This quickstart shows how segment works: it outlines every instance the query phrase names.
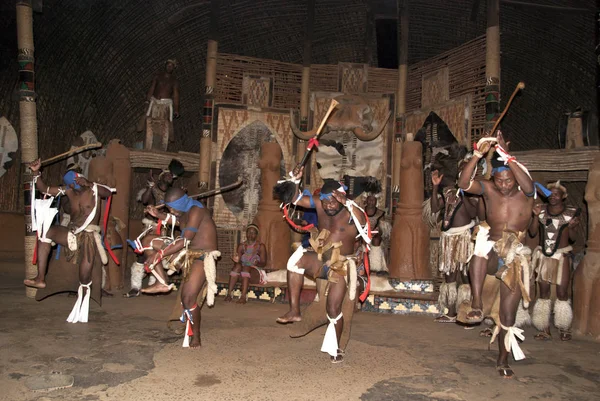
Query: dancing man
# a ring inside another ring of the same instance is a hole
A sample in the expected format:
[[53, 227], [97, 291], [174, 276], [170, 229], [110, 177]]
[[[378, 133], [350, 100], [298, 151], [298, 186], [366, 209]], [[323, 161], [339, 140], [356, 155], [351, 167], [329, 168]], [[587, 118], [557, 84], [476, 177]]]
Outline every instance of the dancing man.
[[[532, 219], [533, 198], [535, 194], [535, 187], [525, 168], [518, 164], [516, 158], [507, 153], [506, 143], [499, 130], [495, 140], [497, 141], [496, 150], [503, 162], [500, 166], [494, 166], [497, 160], [493, 159], [492, 182], [486, 180], [473, 180], [478, 161], [492, 148], [490, 138], [484, 138], [478, 142], [478, 148], [465, 167], [459, 179], [459, 187], [471, 194], [482, 195], [486, 204], [487, 222], [479, 225], [473, 257], [468, 268], [473, 298], [463, 323], [472, 324], [481, 322], [484, 318], [483, 314], [482, 290], [486, 274], [495, 274], [502, 282], [500, 283], [499, 323], [496, 327], [495, 334], [499, 334], [499, 354], [497, 359], [497, 370], [502, 377], [512, 377], [515, 374], [508, 363], [508, 355], [512, 348], [515, 361], [525, 358], [515, 337], [522, 337], [521, 330], [515, 327], [516, 311], [522, 296], [522, 289], [527, 290], [527, 286], [523, 284], [523, 269], [526, 269], [531, 251], [520, 243]], [[523, 291], [523, 296], [528, 301], [528, 293]]]
[[[206, 284], [206, 299], [209, 306], [214, 305], [214, 297], [217, 291], [215, 259], [220, 256], [217, 246], [216, 226], [210, 214], [200, 202], [188, 197], [181, 188], [170, 188], [165, 194], [165, 203], [170, 213], [163, 212], [154, 206], [150, 205], [145, 209], [147, 213], [163, 221], [173, 221], [174, 215], [175, 224], [181, 228], [181, 236], [173, 241], [165, 241], [159, 238], [151, 239], [150, 244], [152, 248], [145, 251], [148, 256], [145, 266], [146, 270], [155, 275], [157, 279], [157, 283], [141, 291], [149, 294], [166, 293], [172, 290], [172, 285], [167, 284], [167, 275], [160, 265], [163, 259], [168, 259], [170, 267], [182, 270], [181, 301], [184, 311], [182, 318], [182, 322], [186, 323], [186, 333], [183, 346], [195, 348], [201, 346], [200, 329], [200, 312], [201, 302], [198, 304], [198, 297]], [[201, 296], [200, 301], [205, 297]]]
[[[370, 233], [362, 227], [367, 221], [364, 211], [347, 198], [344, 186], [335, 180], [328, 180], [323, 185], [318, 199], [314, 199], [309, 192], [300, 193], [296, 185], [296, 205], [306, 208], [316, 209], [319, 225], [319, 233], [311, 238], [312, 250], [308, 251], [300, 245], [287, 262], [287, 283], [289, 291], [290, 309], [286, 314], [278, 318], [276, 322], [284, 324], [301, 321], [300, 302], [300, 295], [305, 275], [314, 279], [320, 278], [328, 280], [326, 311], [329, 324], [321, 350], [329, 354], [333, 363], [341, 362], [343, 352], [338, 346], [343, 329], [344, 321], [341, 311], [345, 294], [348, 286], [350, 299], [354, 300], [357, 288], [356, 277], [355, 240], [358, 234], [368, 243], [370, 243]], [[294, 181], [299, 183], [303, 173], [303, 167], [297, 166], [293, 172]]]
[[[37, 262], [38, 272], [36, 278], [24, 280], [24, 285], [40, 289], [46, 287], [45, 278], [52, 244], [60, 244], [64, 250], [67, 260], [77, 264], [79, 271], [79, 279], [80, 283], [77, 302], [67, 320], [72, 323], [88, 321], [89, 305], [92, 281], [92, 270], [99, 255], [103, 264], [108, 264], [108, 257], [101, 238], [100, 217], [100, 200], [109, 198], [115, 190], [100, 184], [90, 182], [82, 175], [71, 170], [66, 173], [63, 177], [64, 186], [48, 186], [41, 178], [41, 162], [39, 158], [28, 166], [34, 174], [34, 182], [35, 188], [47, 196], [42, 200], [34, 199], [32, 203], [35, 228], [38, 232], [37, 255]], [[56, 195], [66, 195], [69, 201], [70, 210], [70, 221], [68, 227], [57, 225], [51, 225], [58, 210], [49, 206]]]
[[535, 303], [532, 316], [532, 324], [540, 332], [533, 337], [537, 340], [544, 340], [551, 339], [550, 328], [551, 300], [551, 285], [556, 285], [556, 293], [557, 297], [554, 307], [554, 326], [559, 329], [560, 339], [564, 341], [571, 340], [571, 325], [573, 317], [573, 313], [568, 295], [571, 273], [571, 259], [572, 247], [569, 243], [575, 240], [575, 229], [579, 223], [579, 217], [580, 209], [566, 206], [567, 189], [558, 181], [547, 186], [551, 193], [548, 199], [548, 204], [539, 204], [534, 207], [533, 212], [537, 217], [532, 223], [529, 230], [532, 236], [536, 236], [538, 231], [541, 231], [540, 240], [541, 244], [533, 251], [532, 266], [537, 275], [537, 280], [540, 290], [540, 296]]
[[382, 241], [389, 239], [391, 232], [391, 224], [385, 220], [385, 211], [377, 208], [378, 198], [373, 194], [367, 195], [365, 211], [368, 217], [370, 226], [372, 233], [371, 248], [369, 254], [370, 271], [380, 274], [389, 272], [388, 269], [385, 256], [382, 245]]
[[[471, 299], [470, 287], [467, 280], [467, 264], [473, 253], [473, 245], [471, 239], [471, 229], [475, 226], [476, 208], [464, 194], [462, 190], [458, 190], [454, 185], [446, 185], [442, 192], [442, 197], [438, 196], [439, 188], [444, 176], [435, 169], [431, 175], [433, 189], [430, 201], [432, 214], [442, 211], [442, 218], [439, 253], [440, 257], [439, 264], [439, 271], [443, 273], [445, 281], [440, 287], [439, 300], [441, 315], [433, 321], [440, 323], [456, 323], [457, 308], [463, 301]], [[459, 270], [462, 274], [462, 285], [457, 289], [457, 281]], [[448, 314], [443, 312], [448, 308]], [[465, 166], [464, 162], [461, 167]]]
[[266, 283], [266, 273], [258, 268], [266, 266], [266, 249], [264, 244], [259, 241], [259, 231], [258, 226], [254, 224], [249, 224], [246, 229], [246, 241], [238, 246], [235, 256], [232, 258], [235, 263], [230, 273], [230, 278], [228, 292], [225, 301], [230, 303], [232, 299], [232, 293], [240, 275], [242, 278], [242, 284], [241, 295], [237, 303], [244, 304], [247, 302], [247, 297], [248, 287], [252, 277], [251, 270], [254, 274], [253, 284], [262, 283]]

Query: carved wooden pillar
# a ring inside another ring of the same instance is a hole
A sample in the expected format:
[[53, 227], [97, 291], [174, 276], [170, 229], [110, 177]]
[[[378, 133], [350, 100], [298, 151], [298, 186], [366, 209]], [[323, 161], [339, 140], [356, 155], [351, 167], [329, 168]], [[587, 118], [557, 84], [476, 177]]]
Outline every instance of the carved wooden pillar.
[[392, 214], [395, 210], [399, 199], [400, 189], [400, 168], [402, 153], [402, 146], [404, 138], [406, 134], [405, 129], [406, 99], [408, 66], [408, 0], [398, 0], [398, 19], [399, 23], [398, 32], [399, 56], [398, 86], [396, 96], [396, 121], [393, 148], [392, 181]]
[[500, 39], [499, 16], [499, 0], [487, 0], [487, 17], [486, 40], [486, 84], [485, 88], [486, 110], [486, 116], [485, 131], [489, 132], [498, 118], [500, 111]]
[[[24, 186], [23, 199], [25, 218], [25, 271], [26, 278], [34, 278], [37, 274], [37, 267], [31, 263], [37, 239], [36, 233], [31, 230], [31, 220], [30, 187], [32, 179], [31, 172], [27, 165], [38, 158], [38, 142], [34, 77], [34, 52], [32, 6], [32, 0], [19, 0], [16, 4], [17, 36], [18, 42], [19, 84], [20, 136], [21, 157], [22, 167], [22, 182]], [[36, 289], [27, 287], [25, 295], [29, 298], [35, 298]]]
[[575, 272], [573, 287], [573, 328], [577, 333], [585, 335], [590, 334], [600, 340], [600, 156], [598, 156], [590, 167], [588, 181], [585, 190], [585, 198], [587, 202], [589, 227], [586, 253], [582, 261], [577, 268]]
[[218, 49], [218, 43], [217, 39], [218, 25], [219, 1], [211, 0], [210, 27], [209, 39], [207, 45], [207, 53], [205, 79], [205, 90], [203, 114], [202, 136], [200, 142], [200, 159], [198, 175], [198, 188], [208, 188], [210, 185], [212, 159], [211, 161], [213, 129], [214, 97], [214, 91], [216, 83], [216, 76]]

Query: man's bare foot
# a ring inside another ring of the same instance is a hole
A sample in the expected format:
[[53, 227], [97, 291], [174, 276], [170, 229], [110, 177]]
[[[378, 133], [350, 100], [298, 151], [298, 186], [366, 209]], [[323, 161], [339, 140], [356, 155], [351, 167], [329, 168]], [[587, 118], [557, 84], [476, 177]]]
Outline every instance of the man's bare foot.
[[171, 291], [172, 287], [172, 285], [165, 285], [157, 281], [155, 284], [146, 288], [141, 290], [142, 293], [147, 294], [152, 294], [167, 293]]
[[561, 341], [570, 341], [572, 338], [572, 334], [570, 331], [560, 330], [560, 337]]
[[478, 323], [482, 322], [484, 317], [483, 315], [483, 311], [480, 309], [473, 308], [467, 313], [466, 318], [466, 319], [470, 324]]
[[492, 337], [493, 335], [493, 329], [491, 328], [486, 328], [482, 330], [481, 330], [479, 334], [480, 337]]
[[229, 294], [225, 297], [224, 301], [227, 302], [231, 302], [232, 300], [231, 294], [230, 296]]
[[243, 297], [240, 297], [236, 303], [239, 304], [246, 304], [247, 300], [245, 296], [241, 296]]
[[456, 316], [449, 316], [445, 314], [442, 315], [434, 319], [434, 322], [439, 323], [455, 323], [456, 321]]
[[191, 348], [197, 348], [201, 347], [201, 339], [200, 334], [196, 335], [196, 334], [192, 336], [189, 346]]
[[104, 297], [112, 297], [115, 296], [111, 293], [103, 289], [101, 291], [101, 295]]
[[289, 311], [289, 312], [282, 316], [278, 318], [277, 318], [276, 322], [282, 324], [286, 324], [296, 322], [300, 322], [302, 319], [300, 314], [295, 313], [291, 311]]
[[497, 367], [497, 372], [498, 370], [500, 376], [507, 379], [510, 379], [514, 377], [514, 372], [510, 366], [506, 363], [505, 364], [499, 365]]
[[36, 279], [25, 279], [24, 281], [24, 285], [28, 287], [36, 288], [38, 289], [42, 289], [46, 287], [46, 285], [45, 281]]

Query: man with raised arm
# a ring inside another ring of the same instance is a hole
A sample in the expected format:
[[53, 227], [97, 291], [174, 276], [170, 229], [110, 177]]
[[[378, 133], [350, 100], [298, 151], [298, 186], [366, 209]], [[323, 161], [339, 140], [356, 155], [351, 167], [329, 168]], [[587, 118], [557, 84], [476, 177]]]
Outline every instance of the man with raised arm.
[[507, 145], [501, 133], [498, 131], [495, 148], [502, 162], [492, 159], [492, 180], [473, 180], [478, 161], [492, 148], [493, 138], [484, 138], [479, 141], [478, 148], [464, 169], [458, 181], [459, 187], [469, 193], [483, 196], [486, 206], [487, 222], [479, 225], [473, 257], [469, 265], [471, 287], [473, 298], [464, 323], [470, 324], [479, 323], [484, 319], [482, 297], [483, 284], [487, 274], [494, 274], [501, 280], [500, 291], [499, 324], [494, 334], [499, 334], [499, 353], [497, 361], [497, 370], [502, 377], [512, 377], [514, 373], [508, 363], [508, 355], [512, 348], [515, 361], [525, 357], [519, 347], [515, 336], [522, 337], [521, 330], [514, 327], [518, 304], [522, 296], [528, 301], [528, 295], [526, 291], [522, 294], [523, 284], [523, 270], [527, 271], [527, 259], [532, 252], [520, 243], [532, 219], [532, 210], [535, 191], [534, 185], [526, 170], [506, 151]]
[[[53, 243], [61, 245], [66, 253], [67, 260], [77, 264], [79, 271], [79, 279], [80, 283], [77, 302], [67, 320], [72, 323], [88, 321], [89, 303], [92, 281], [92, 271], [96, 257], [100, 256], [102, 263], [107, 264], [108, 258], [101, 239], [100, 216], [100, 200], [109, 198], [115, 190], [103, 185], [90, 182], [82, 175], [72, 170], [67, 172], [63, 177], [64, 186], [48, 186], [41, 178], [41, 161], [38, 159], [29, 165], [34, 175], [35, 188], [46, 195], [45, 200], [36, 199], [32, 201], [34, 228], [38, 231], [37, 259], [38, 273], [35, 278], [24, 280], [24, 285], [40, 289], [46, 287], [45, 278], [51, 250]], [[50, 207], [53, 197], [58, 195], [66, 195], [69, 201], [70, 221], [68, 227], [57, 225], [51, 225], [58, 210]]]
[[[367, 220], [364, 211], [346, 197], [346, 187], [334, 180], [328, 180], [323, 185], [318, 199], [313, 198], [308, 191], [304, 196], [296, 187], [296, 199], [294, 204], [306, 208], [314, 208], [318, 216], [319, 230], [312, 233], [310, 241], [313, 249], [308, 251], [301, 245], [289, 259], [287, 265], [287, 280], [290, 302], [290, 310], [284, 315], [278, 318], [276, 322], [284, 324], [301, 321], [300, 304], [300, 293], [305, 275], [314, 279], [320, 278], [328, 280], [326, 311], [329, 324], [321, 350], [328, 353], [333, 363], [341, 362], [343, 353], [338, 346], [343, 329], [344, 321], [342, 313], [342, 304], [348, 286], [350, 299], [354, 300], [356, 293], [356, 275], [355, 242], [357, 235], [361, 235], [366, 242], [370, 244], [370, 234], [363, 228]], [[303, 172], [303, 167], [297, 167], [293, 171], [295, 182], [299, 182]]]
[[169, 258], [170, 265], [182, 270], [181, 301], [184, 311], [181, 319], [186, 325], [186, 333], [183, 346], [195, 348], [201, 346], [200, 329], [200, 304], [196, 301], [205, 284], [207, 288], [207, 305], [214, 305], [214, 297], [217, 291], [216, 281], [216, 268], [215, 259], [221, 255], [217, 248], [217, 240], [216, 227], [209, 211], [205, 209], [202, 203], [187, 196], [182, 189], [172, 187], [165, 193], [165, 203], [170, 213], [166, 213], [151, 205], [147, 206], [145, 211], [152, 216], [166, 222], [173, 221], [171, 215], [175, 217], [175, 224], [181, 228], [181, 236], [173, 241], [165, 241], [156, 237], [151, 243], [152, 249], [147, 251], [146, 269], [156, 275], [157, 281], [154, 285], [142, 290], [143, 293], [153, 294], [170, 292], [172, 285], [167, 284], [167, 275], [160, 265], [163, 259]]

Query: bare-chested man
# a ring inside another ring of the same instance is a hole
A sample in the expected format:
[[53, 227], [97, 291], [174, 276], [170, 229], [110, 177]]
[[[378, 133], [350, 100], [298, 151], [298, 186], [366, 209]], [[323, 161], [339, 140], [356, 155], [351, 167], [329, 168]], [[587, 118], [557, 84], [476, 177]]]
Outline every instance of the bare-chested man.
[[[147, 259], [146, 266], [148, 270], [152, 270], [157, 277], [157, 282], [141, 292], [152, 294], [169, 292], [173, 286], [167, 284], [168, 277], [162, 268], [155, 268], [165, 258], [171, 257], [170, 263], [181, 268], [183, 277], [181, 287], [181, 300], [184, 311], [181, 321], [187, 324], [184, 346], [197, 347], [201, 345], [200, 330], [200, 305], [196, 301], [206, 282], [207, 288], [207, 302], [209, 306], [214, 305], [214, 297], [217, 291], [216, 281], [216, 269], [215, 260], [220, 254], [217, 250], [217, 242], [216, 227], [209, 211], [205, 209], [202, 203], [187, 196], [181, 188], [170, 188], [165, 194], [165, 203], [171, 215], [175, 216], [177, 225], [181, 228], [182, 235], [171, 243], [158, 239], [151, 241], [153, 249], [146, 251], [152, 256]], [[170, 220], [166, 213], [151, 205], [145, 209], [148, 214], [164, 221]]]
[[[319, 237], [313, 239], [313, 250], [309, 251], [300, 246], [289, 259], [287, 266], [288, 273], [287, 280], [290, 302], [290, 310], [284, 315], [278, 318], [276, 322], [284, 324], [301, 321], [300, 302], [300, 295], [305, 275], [314, 278], [328, 279], [329, 288], [326, 304], [326, 313], [330, 322], [321, 351], [328, 353], [334, 363], [341, 362], [343, 352], [338, 346], [343, 329], [342, 303], [348, 286], [352, 300], [356, 291], [356, 282], [353, 282], [352, 277], [356, 278], [355, 249], [355, 239], [359, 233], [357, 225], [361, 227], [366, 223], [366, 215], [355, 204], [346, 198], [345, 189], [338, 181], [325, 181], [318, 200], [309, 195], [299, 196], [294, 203], [300, 207], [316, 209], [319, 225]], [[302, 176], [303, 168], [296, 167], [292, 173], [298, 181]], [[346, 276], [350, 277], [349, 286], [346, 282]], [[300, 194], [297, 188], [296, 195]], [[370, 238], [366, 237], [369, 243]]]
[[107, 256], [100, 235], [100, 198], [109, 198], [114, 190], [99, 184], [89, 182], [84, 176], [73, 171], [69, 171], [63, 176], [64, 186], [49, 186], [42, 181], [40, 172], [41, 162], [39, 159], [28, 165], [33, 172], [36, 189], [50, 196], [66, 195], [69, 201], [70, 222], [68, 227], [57, 225], [50, 226], [47, 222], [51, 222], [57, 210], [51, 211], [40, 202], [36, 202], [36, 209], [35, 214], [37, 219], [38, 241], [37, 257], [38, 275], [33, 279], [25, 279], [24, 285], [41, 289], [46, 287], [45, 279], [52, 243], [60, 244], [67, 254], [67, 260], [74, 260], [79, 268], [79, 279], [80, 283], [78, 300], [68, 319], [69, 322], [87, 322], [92, 271], [96, 256], [100, 256], [104, 265], [108, 262]]
[[[478, 162], [491, 148], [491, 142], [482, 140], [470, 161], [466, 165], [458, 181], [459, 187], [469, 193], [483, 196], [485, 201], [487, 224], [479, 224], [474, 253], [469, 268], [473, 299], [464, 323], [472, 324], [481, 322], [483, 318], [482, 290], [486, 274], [494, 274], [503, 281], [500, 285], [499, 336], [499, 355], [497, 361], [497, 369], [502, 377], [512, 377], [514, 373], [508, 363], [508, 355], [511, 349], [516, 360], [524, 358], [515, 336], [521, 336], [521, 331], [514, 327], [518, 304], [521, 299], [522, 271], [518, 262], [530, 249], [519, 245], [523, 235], [527, 230], [532, 219], [533, 197], [535, 193], [534, 185], [526, 171], [517, 164], [516, 159], [506, 152], [507, 146], [502, 134], [498, 131], [496, 150], [501, 156], [505, 165], [494, 168], [492, 181], [477, 181], [472, 179]], [[512, 251], [511, 261], [505, 260], [508, 251]]]
[[556, 285], [556, 291], [557, 299], [554, 306], [554, 325], [559, 329], [560, 339], [565, 342], [571, 339], [571, 326], [573, 315], [568, 292], [570, 285], [572, 248], [569, 242], [574, 242], [576, 233], [574, 229], [579, 223], [579, 217], [580, 209], [566, 206], [567, 190], [559, 181], [546, 186], [552, 192], [548, 199], [548, 204], [537, 204], [532, 211], [537, 217], [532, 223], [529, 230], [532, 236], [536, 236], [538, 231], [541, 231], [540, 239], [541, 245], [536, 248], [533, 254], [533, 267], [537, 275], [537, 280], [540, 290], [540, 296], [535, 303], [532, 316], [532, 323], [539, 332], [534, 338], [538, 340], [546, 340], [551, 338], [550, 331], [551, 299], [551, 285]]
[[[147, 99], [146, 103], [149, 104], [147, 111], [147, 130], [149, 129], [155, 134], [167, 134], [170, 142], [174, 142], [174, 136], [172, 122], [173, 118], [179, 118], [179, 85], [177, 80], [174, 75], [174, 71], [177, 67], [177, 60], [167, 60], [165, 66], [165, 70], [157, 74], [154, 78], [147, 94]], [[165, 121], [166, 125], [162, 125], [152, 126], [152, 120], [161, 120]], [[169, 130], [166, 132], [153, 132], [157, 130], [161, 131], [163, 129]]]
[[[455, 182], [443, 182], [444, 175], [435, 170], [431, 173], [432, 185], [432, 195], [430, 199], [432, 213], [442, 212], [442, 219], [439, 255], [440, 255], [439, 270], [444, 273], [445, 282], [440, 286], [439, 304], [442, 314], [433, 321], [440, 323], [456, 323], [457, 307], [464, 299], [470, 299], [470, 287], [467, 283], [467, 264], [472, 255], [473, 249], [471, 238], [471, 228], [475, 225], [476, 207], [461, 191], [457, 190]], [[460, 297], [456, 284], [459, 271], [464, 275], [460, 291]], [[441, 198], [437, 196], [441, 183], [444, 185]], [[447, 307], [448, 313], [443, 312]]]
[[237, 303], [244, 304], [247, 302], [247, 296], [248, 288], [252, 277], [254, 275], [253, 284], [266, 283], [266, 273], [259, 268], [266, 266], [267, 256], [265, 245], [259, 241], [258, 235], [259, 233], [258, 225], [251, 224], [246, 227], [246, 241], [238, 245], [237, 251], [233, 258], [234, 265], [230, 273], [230, 278], [227, 295], [225, 301], [232, 302], [232, 292], [241, 274], [242, 280], [241, 294]]

